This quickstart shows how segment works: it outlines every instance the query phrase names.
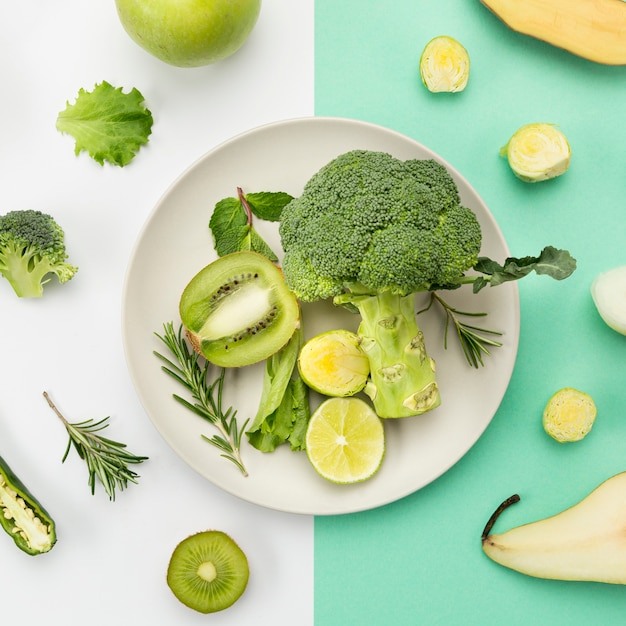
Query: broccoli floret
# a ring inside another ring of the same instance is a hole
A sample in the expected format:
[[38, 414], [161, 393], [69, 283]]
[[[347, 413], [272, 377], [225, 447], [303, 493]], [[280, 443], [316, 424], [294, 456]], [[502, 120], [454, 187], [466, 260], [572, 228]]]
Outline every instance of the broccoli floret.
[[355, 150], [341, 155], [326, 165], [308, 181], [301, 196], [293, 200], [284, 208], [281, 216], [280, 233], [284, 252], [283, 271], [287, 284], [302, 302], [334, 297], [336, 303], [352, 305], [358, 309], [362, 319], [358, 332], [371, 366], [371, 379], [365, 389], [381, 417], [400, 417], [422, 413], [436, 407], [440, 402], [433, 361], [428, 357], [421, 332], [415, 319], [414, 294], [441, 285], [458, 284], [464, 273], [476, 263], [481, 246], [481, 230], [474, 212], [461, 205], [456, 183], [443, 165], [431, 159], [402, 161], [382, 152]]
[[325, 166], [308, 181], [301, 196], [292, 201], [284, 208], [281, 216], [280, 233], [285, 256], [283, 266], [286, 282], [301, 300], [310, 301], [342, 294], [348, 284], [357, 283], [373, 293], [389, 291], [406, 295], [442, 284], [455, 283], [477, 260], [481, 245], [481, 229], [473, 212], [461, 205], [456, 184], [444, 166], [433, 160], [417, 160], [401, 161], [383, 152], [356, 150], [339, 156]]
[[51, 279], [51, 275], [56, 275], [60, 283], [65, 283], [73, 277], [78, 268], [66, 262], [67, 257], [64, 239], [64, 231], [50, 215], [34, 210], [18, 210], [9, 212], [0, 217], [0, 273], [9, 281], [18, 297], [41, 297], [43, 293], [43, 286]]
[[[482, 237], [480, 225], [474, 212], [462, 205], [456, 183], [445, 167], [433, 159], [398, 160], [385, 152], [354, 150], [339, 156], [320, 169], [306, 184], [301, 195], [288, 203], [281, 212], [280, 233], [284, 254], [282, 268], [287, 285], [302, 302], [333, 298], [336, 304], [358, 309], [362, 319], [358, 331], [362, 346], [370, 361], [371, 377], [365, 389], [380, 417], [402, 417], [424, 413], [439, 405], [440, 399], [433, 361], [427, 355], [423, 336], [416, 322], [414, 294], [418, 292], [457, 288], [471, 282], [475, 293], [488, 284], [494, 285], [523, 277], [532, 270], [560, 279], [568, 276], [575, 269], [575, 261], [568, 252], [546, 247], [539, 257], [510, 258], [502, 266], [480, 255]], [[472, 268], [485, 274], [469, 276], [465, 273]]]

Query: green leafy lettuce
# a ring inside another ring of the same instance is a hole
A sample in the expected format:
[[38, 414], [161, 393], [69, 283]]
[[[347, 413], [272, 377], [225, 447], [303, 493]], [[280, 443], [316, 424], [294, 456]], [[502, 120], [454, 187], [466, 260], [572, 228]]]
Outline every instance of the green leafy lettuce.
[[102, 166], [106, 162], [122, 167], [128, 164], [134, 157], [141, 146], [147, 143], [152, 130], [153, 118], [151, 113], [144, 105], [144, 97], [135, 87], [128, 93], [123, 93], [122, 88], [116, 88], [105, 81], [95, 86], [92, 92], [88, 92], [81, 88], [74, 104], [67, 103], [66, 108], [58, 114], [56, 127], [61, 133], [73, 136], [75, 140], [75, 154], [85, 151]]
[[260, 402], [254, 421], [246, 433], [252, 446], [263, 452], [270, 452], [287, 441], [293, 451], [304, 450], [306, 430], [310, 416], [309, 395], [308, 388], [298, 374], [297, 359], [304, 340], [303, 329], [299, 327], [285, 347], [267, 359]]

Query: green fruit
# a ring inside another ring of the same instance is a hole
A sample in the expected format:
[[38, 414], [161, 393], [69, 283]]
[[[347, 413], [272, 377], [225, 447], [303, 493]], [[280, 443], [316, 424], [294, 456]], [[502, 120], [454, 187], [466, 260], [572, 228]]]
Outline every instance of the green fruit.
[[223, 532], [214, 530], [200, 532], [190, 536], [179, 543], [172, 554], [167, 571], [167, 584], [178, 600], [190, 608], [202, 613], [212, 613], [228, 608], [238, 600], [245, 590], [249, 576], [249, 568], [246, 556], [233, 539]]
[[182, 67], [194, 67], [212, 64], [231, 55], [239, 49], [247, 39], [256, 23], [261, 9], [261, 0], [116, 0], [117, 12], [122, 25], [131, 38], [144, 49], [159, 59], [171, 65]]
[[377, 473], [381, 466], [385, 453], [385, 435], [383, 423], [368, 403], [358, 398], [331, 398], [322, 403], [311, 417], [306, 434], [306, 450], [309, 461], [318, 474], [330, 482], [341, 484], [347, 484], [365, 481]]
[[349, 331], [340, 329], [324, 332], [310, 339], [303, 347], [299, 355], [298, 364], [301, 377], [310, 388], [324, 395], [341, 397], [354, 395], [364, 387], [367, 381], [370, 371], [368, 358], [361, 349], [358, 335]]
[[210, 362], [223, 367], [238, 367], [252, 364], [264, 360], [279, 350], [287, 343], [300, 323], [300, 313], [298, 301], [285, 285], [281, 271], [267, 258], [257, 253], [246, 251], [223, 256], [201, 270], [192, 279], [182, 293], [179, 308], [181, 319], [192, 346]]

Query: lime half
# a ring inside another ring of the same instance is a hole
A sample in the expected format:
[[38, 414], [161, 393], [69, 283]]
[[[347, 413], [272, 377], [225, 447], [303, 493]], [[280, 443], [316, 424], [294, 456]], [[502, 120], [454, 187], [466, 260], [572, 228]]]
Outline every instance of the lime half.
[[311, 417], [306, 434], [306, 448], [308, 457], [315, 470], [324, 478], [334, 483], [345, 484], [363, 481], [374, 475], [380, 467], [385, 453], [385, 435], [382, 421], [368, 404], [359, 398], [348, 397], [346, 398], [331, 398], [322, 403]]

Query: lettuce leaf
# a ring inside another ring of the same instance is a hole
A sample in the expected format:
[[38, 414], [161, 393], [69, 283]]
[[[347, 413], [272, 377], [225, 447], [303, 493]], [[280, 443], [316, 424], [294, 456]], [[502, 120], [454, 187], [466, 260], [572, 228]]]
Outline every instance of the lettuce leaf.
[[152, 130], [153, 118], [151, 113], [143, 104], [145, 99], [135, 87], [128, 93], [123, 93], [122, 88], [116, 88], [104, 81], [95, 86], [92, 92], [88, 92], [81, 88], [74, 104], [67, 103], [66, 108], [58, 114], [56, 125], [57, 130], [64, 134], [70, 134], [75, 140], [75, 154], [85, 151], [97, 162], [101, 165], [106, 161], [114, 165], [122, 167], [128, 164], [134, 157], [141, 146], [147, 143]]
[[303, 329], [299, 327], [285, 347], [267, 359], [262, 391], [258, 410], [250, 429], [245, 432], [251, 445], [262, 452], [271, 452], [284, 443], [289, 442], [292, 451], [304, 450], [306, 430], [310, 416], [308, 388], [300, 378], [297, 365], [297, 358], [304, 341]]

